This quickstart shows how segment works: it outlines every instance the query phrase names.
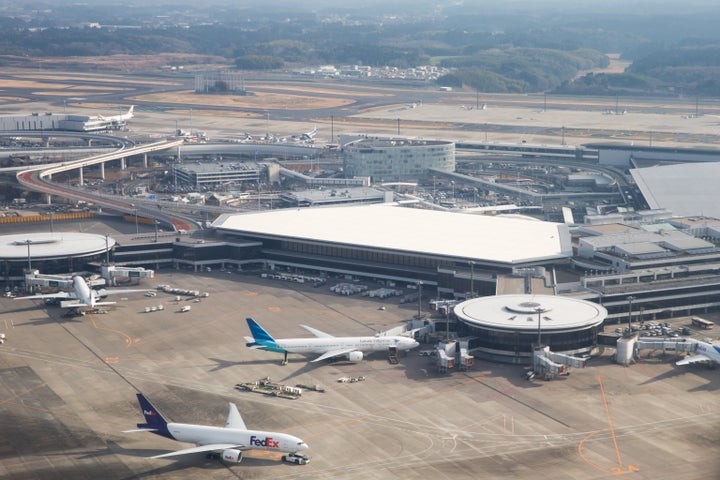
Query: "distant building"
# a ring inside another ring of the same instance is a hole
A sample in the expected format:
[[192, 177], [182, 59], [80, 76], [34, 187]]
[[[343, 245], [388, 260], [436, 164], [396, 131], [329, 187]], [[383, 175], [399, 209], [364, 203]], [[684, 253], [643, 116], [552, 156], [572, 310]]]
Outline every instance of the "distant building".
[[247, 182], [252, 182], [257, 183], [261, 177], [268, 176], [262, 174], [268, 170], [263, 165], [253, 162], [225, 162], [223, 163], [188, 163], [175, 167], [175, 174], [178, 180], [189, 184], [196, 188], [203, 186], [217, 186], [223, 184]]
[[405, 179], [415, 179], [427, 173], [428, 169], [432, 168], [447, 172], [455, 172], [455, 146], [453, 142], [437, 140], [422, 140], [402, 138], [377, 138], [364, 137], [343, 144], [344, 158], [344, 167], [346, 176], [367, 176], [372, 177], [373, 181], [385, 181]]
[[100, 115], [94, 116], [70, 114], [60, 114], [49, 112], [43, 114], [35, 113], [28, 115], [14, 115], [0, 116], [0, 131], [60, 131], [83, 132], [95, 132], [122, 129], [133, 116], [133, 107], [130, 107], [127, 113], [105, 117]]

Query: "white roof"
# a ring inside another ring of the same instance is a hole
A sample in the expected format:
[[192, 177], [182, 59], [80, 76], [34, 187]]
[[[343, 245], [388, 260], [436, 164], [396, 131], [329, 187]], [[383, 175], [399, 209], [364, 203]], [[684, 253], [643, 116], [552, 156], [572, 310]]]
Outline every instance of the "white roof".
[[430, 255], [456, 257], [512, 264], [570, 257], [572, 253], [570, 234], [567, 225], [515, 217], [473, 215], [400, 207], [395, 204], [287, 209], [259, 213], [222, 215], [211, 225], [218, 229], [270, 236], [280, 236], [364, 247], [420, 253]]
[[667, 209], [672, 211], [674, 215], [683, 216], [695, 216], [702, 215], [720, 218], [720, 191], [717, 187], [717, 180], [720, 176], [720, 163], [714, 162], [703, 163], [687, 163], [672, 165], [651, 167], [631, 170], [631, 174], [651, 209]]
[[[64, 258], [78, 256], [92, 255], [106, 250], [106, 240], [104, 235], [70, 232], [58, 232], [34, 233], [7, 235], [0, 236], [0, 258], [10, 260], [27, 259], [28, 253], [27, 241], [30, 241], [30, 253], [31, 261], [35, 258]], [[107, 244], [111, 249], [116, 243], [114, 238], [108, 237]]]
[[459, 304], [455, 307], [454, 312], [462, 321], [480, 327], [491, 329], [529, 332], [538, 330], [538, 309], [540, 312], [540, 326], [542, 331], [570, 331], [588, 328], [601, 323], [607, 315], [607, 310], [602, 306], [588, 301], [561, 296], [543, 295], [498, 295], [468, 300]]

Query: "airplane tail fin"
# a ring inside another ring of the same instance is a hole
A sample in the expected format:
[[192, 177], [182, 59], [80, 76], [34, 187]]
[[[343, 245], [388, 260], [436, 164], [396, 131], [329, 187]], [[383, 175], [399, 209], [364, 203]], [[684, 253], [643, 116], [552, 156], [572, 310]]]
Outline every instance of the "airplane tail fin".
[[133, 115], [134, 111], [134, 105], [130, 105], [132, 106], [130, 107], [127, 114], [131, 116]]
[[144, 424], [136, 424], [139, 429], [147, 430], [162, 436], [169, 438], [173, 438], [168, 429], [168, 422], [158, 411], [142, 393], [138, 393], [137, 396], [139, 404], [146, 421]]
[[252, 318], [246, 318], [252, 337], [253, 341], [249, 341], [252, 339], [245, 337], [248, 342], [246, 346], [251, 347], [256, 347], [260, 345], [276, 344], [275, 339], [266, 331]]

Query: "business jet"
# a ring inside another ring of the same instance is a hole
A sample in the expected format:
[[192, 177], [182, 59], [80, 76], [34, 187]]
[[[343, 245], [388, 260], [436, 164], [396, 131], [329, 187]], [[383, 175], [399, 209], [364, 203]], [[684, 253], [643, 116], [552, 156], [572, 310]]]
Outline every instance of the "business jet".
[[364, 352], [397, 350], [404, 351], [417, 347], [419, 343], [410, 337], [378, 334], [374, 336], [336, 337], [305, 325], [299, 325], [315, 336], [315, 338], [297, 338], [275, 339], [255, 321], [251, 318], [246, 318], [252, 337], [245, 337], [248, 348], [284, 353], [283, 365], [287, 363], [287, 353], [312, 353], [321, 354], [310, 362], [316, 362], [331, 358], [345, 356], [350, 362], [360, 362], [364, 356]]
[[138, 393], [137, 398], [146, 422], [142, 424], [137, 424], [137, 429], [124, 431], [123, 433], [150, 432], [177, 441], [197, 444], [197, 446], [150, 457], [154, 459], [201, 453], [220, 456], [222, 460], [234, 463], [240, 463], [245, 450], [258, 450], [287, 453], [283, 458], [286, 462], [305, 464], [309, 460], [305, 455], [297, 453], [310, 448], [302, 439], [283, 433], [247, 429], [242, 417], [235, 404], [231, 403], [225, 427], [208, 426], [168, 422], [143, 394]]
[[61, 299], [61, 308], [84, 308], [93, 309], [100, 306], [117, 304], [115, 302], [99, 301], [104, 296], [114, 294], [124, 294], [136, 292], [144, 292], [148, 289], [121, 289], [103, 290], [97, 291], [91, 288], [89, 283], [82, 276], [76, 275], [72, 277], [73, 292], [61, 292], [49, 294], [40, 294], [22, 297], [17, 297], [13, 300], [24, 300], [45, 299], [50, 298]]
[[693, 351], [697, 352], [693, 355], [688, 356], [676, 362], [676, 365], [686, 365], [699, 362], [705, 362], [716, 365], [720, 364], [720, 346], [714, 344], [693, 339], [688, 339], [685, 341], [695, 343], [696, 347]]

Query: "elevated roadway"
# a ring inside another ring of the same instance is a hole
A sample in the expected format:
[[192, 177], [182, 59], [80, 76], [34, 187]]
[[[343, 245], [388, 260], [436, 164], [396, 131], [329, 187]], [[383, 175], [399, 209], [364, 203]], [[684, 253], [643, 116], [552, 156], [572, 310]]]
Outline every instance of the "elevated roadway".
[[183, 144], [183, 139], [172, 139], [136, 146], [127, 147], [128, 143], [120, 142], [119, 148], [113, 152], [73, 161], [64, 162], [50, 166], [26, 167], [16, 174], [17, 181], [26, 189], [59, 196], [77, 201], [90, 202], [100, 207], [114, 210], [122, 213], [147, 216], [165, 222], [178, 231], [189, 231], [193, 229], [192, 220], [183, 216], [165, 212], [148, 204], [143, 205], [142, 210], [133, 202], [121, 198], [113, 198], [92, 193], [57, 184], [50, 181], [53, 174], [122, 159], [135, 155], [139, 155], [178, 147]]

